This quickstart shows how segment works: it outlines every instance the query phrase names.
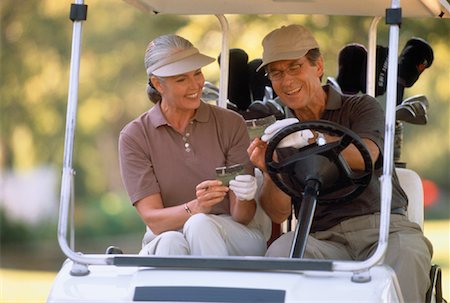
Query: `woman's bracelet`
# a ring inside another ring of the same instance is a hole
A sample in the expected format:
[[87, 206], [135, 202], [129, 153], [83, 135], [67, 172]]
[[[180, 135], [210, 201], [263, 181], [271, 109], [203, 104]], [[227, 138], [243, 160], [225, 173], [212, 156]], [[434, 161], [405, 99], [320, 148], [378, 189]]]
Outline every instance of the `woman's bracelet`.
[[193, 215], [191, 210], [187, 204], [186, 202], [184, 205], [184, 207], [185, 211], [190, 215], [188, 216], [192, 216]]

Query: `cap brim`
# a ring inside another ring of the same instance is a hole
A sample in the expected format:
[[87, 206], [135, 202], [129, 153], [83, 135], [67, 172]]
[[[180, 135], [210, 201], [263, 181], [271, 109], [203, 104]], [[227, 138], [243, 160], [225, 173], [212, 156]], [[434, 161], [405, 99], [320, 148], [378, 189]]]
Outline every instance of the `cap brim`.
[[303, 50], [288, 52], [279, 53], [270, 55], [265, 58], [263, 58], [262, 64], [255, 70], [258, 71], [264, 67], [269, 64], [277, 61], [288, 60], [293, 60], [298, 59], [306, 55], [307, 53], [310, 49], [306, 49], [308, 50]]
[[198, 53], [193, 55], [163, 66], [159, 68], [152, 72], [153, 75], [161, 77], [166, 77], [179, 75], [188, 72], [196, 70], [211, 63], [215, 61], [215, 59], [211, 57]]

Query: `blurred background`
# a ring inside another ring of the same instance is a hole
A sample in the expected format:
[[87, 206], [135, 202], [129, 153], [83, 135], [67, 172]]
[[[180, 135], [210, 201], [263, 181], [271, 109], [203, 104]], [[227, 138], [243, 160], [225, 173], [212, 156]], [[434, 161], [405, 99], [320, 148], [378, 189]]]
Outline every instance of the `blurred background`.
[[[52, 282], [64, 259], [57, 242], [56, 231], [59, 203], [72, 32], [72, 22], [68, 19], [71, 1], [43, 0], [33, 1], [1, 0], [0, 5], [1, 23], [0, 126], [0, 302], [39, 302], [45, 300]], [[143, 63], [143, 56], [147, 43], [156, 36], [168, 33], [176, 33], [188, 39], [203, 52], [214, 57], [219, 56], [221, 36], [219, 24], [215, 17], [148, 15], [119, 0], [87, 0], [88, 16], [83, 28], [79, 99], [73, 165], [76, 172], [75, 183], [75, 218], [76, 240], [75, 250], [87, 253], [103, 253], [108, 245], [120, 246], [126, 254], [139, 252], [144, 226], [124, 192], [118, 169], [117, 139], [122, 126], [152, 106], [145, 93], [147, 81]], [[400, 50], [412, 36], [424, 38], [434, 50], [434, 61], [413, 86], [405, 90], [405, 97], [423, 94], [429, 99], [428, 125], [405, 124], [401, 160], [422, 177], [425, 191], [425, 232], [435, 247], [434, 262], [444, 268], [444, 296], [449, 299], [450, 185], [450, 54], [449, 50], [450, 20], [403, 19], [400, 34]], [[245, 49], [251, 60], [262, 56], [261, 41], [265, 34], [282, 24], [297, 23], [307, 26], [316, 34], [326, 61], [326, 76], [336, 77], [338, 70], [337, 60], [340, 49], [348, 43], [360, 43], [367, 46], [367, 32], [372, 18], [289, 15], [237, 16], [227, 16], [230, 23], [230, 47]], [[210, 64], [204, 71], [207, 80], [218, 85], [218, 64]], [[388, 29], [383, 20], [379, 24], [378, 44], [388, 46]], [[384, 104], [384, 98], [379, 96], [380, 103]], [[23, 292], [24, 284], [29, 291]]]

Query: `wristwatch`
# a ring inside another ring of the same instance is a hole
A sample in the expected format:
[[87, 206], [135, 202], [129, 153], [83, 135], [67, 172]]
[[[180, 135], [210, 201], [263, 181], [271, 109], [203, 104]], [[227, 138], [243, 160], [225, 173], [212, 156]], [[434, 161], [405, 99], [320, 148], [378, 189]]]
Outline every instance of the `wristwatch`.
[[317, 132], [316, 143], [319, 146], [325, 145], [327, 143], [325, 138], [323, 134], [319, 132]]

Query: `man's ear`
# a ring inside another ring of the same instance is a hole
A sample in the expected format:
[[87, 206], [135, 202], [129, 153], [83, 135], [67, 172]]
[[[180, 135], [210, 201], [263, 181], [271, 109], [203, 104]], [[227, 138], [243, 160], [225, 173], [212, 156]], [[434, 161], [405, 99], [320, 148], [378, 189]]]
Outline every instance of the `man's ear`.
[[322, 77], [324, 73], [324, 62], [322, 54], [317, 60], [316, 62], [317, 70], [317, 75], [319, 78], [323, 78]]
[[163, 88], [162, 89], [162, 85], [161, 82], [159, 78], [155, 76], [151, 76], [150, 79], [151, 82], [154, 88], [160, 93], [161, 93]]

